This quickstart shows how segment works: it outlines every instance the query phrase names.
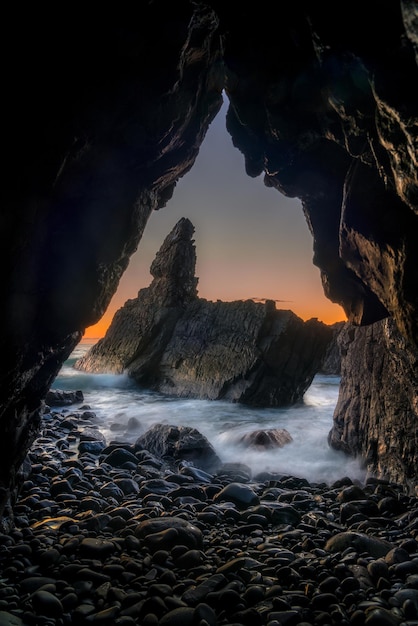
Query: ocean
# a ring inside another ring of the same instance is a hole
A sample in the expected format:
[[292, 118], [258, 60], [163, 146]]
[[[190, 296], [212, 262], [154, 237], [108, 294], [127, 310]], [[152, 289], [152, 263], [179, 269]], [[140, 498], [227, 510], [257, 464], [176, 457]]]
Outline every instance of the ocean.
[[[175, 398], [142, 388], [126, 375], [90, 374], [75, 370], [72, 364], [92, 346], [95, 340], [82, 340], [64, 364], [53, 385], [54, 389], [71, 390], [82, 390], [84, 397], [84, 405], [89, 405], [96, 415], [98, 428], [105, 436], [108, 444], [113, 441], [133, 443], [139, 435], [156, 423], [160, 423], [194, 427], [206, 436], [223, 462], [239, 462], [248, 465], [254, 474], [263, 471], [268, 471], [305, 478], [310, 482], [325, 482], [329, 484], [346, 476], [361, 481], [365, 480], [365, 473], [358, 461], [328, 447], [327, 437], [332, 425], [333, 413], [338, 398], [339, 376], [317, 375], [300, 404], [285, 408], [254, 408], [230, 402]], [[294, 440], [282, 448], [264, 451], [243, 449], [238, 440], [242, 434], [261, 428], [285, 428]], [[76, 406], [57, 410], [71, 412]]]

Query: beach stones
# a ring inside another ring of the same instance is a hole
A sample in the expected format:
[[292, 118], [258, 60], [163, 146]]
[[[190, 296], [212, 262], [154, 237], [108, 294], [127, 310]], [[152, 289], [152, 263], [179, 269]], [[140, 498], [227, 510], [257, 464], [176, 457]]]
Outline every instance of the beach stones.
[[[418, 502], [404, 495], [400, 486], [373, 483], [360, 486], [345, 478], [334, 485], [314, 484], [294, 476], [264, 473], [252, 478], [250, 469], [242, 464], [224, 464], [212, 473], [183, 460], [176, 462], [158, 458], [154, 452], [114, 441], [98, 454], [81, 450], [72, 439], [74, 432], [62, 427], [62, 416], [50, 417], [43, 432], [30, 452], [31, 466], [25, 477], [16, 506], [16, 528], [0, 535], [0, 626], [65, 626], [71, 623], [126, 626], [142, 625], [243, 626], [413, 626], [418, 619]], [[376, 508], [386, 495], [402, 503], [402, 511], [388, 502]], [[60, 441], [60, 447], [72, 453], [58, 459], [53, 441]], [[350, 505], [358, 508], [354, 515], [340, 515]], [[367, 519], [366, 510], [374, 514]]]

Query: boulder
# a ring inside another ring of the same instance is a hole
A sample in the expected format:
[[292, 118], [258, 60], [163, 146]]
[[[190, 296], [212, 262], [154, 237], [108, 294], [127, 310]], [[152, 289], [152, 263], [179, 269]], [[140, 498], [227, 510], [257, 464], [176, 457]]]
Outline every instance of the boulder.
[[243, 435], [238, 439], [238, 443], [246, 447], [258, 449], [265, 449], [280, 448], [293, 441], [293, 439], [289, 432], [285, 429], [270, 429], [266, 430], [258, 430], [247, 433]]
[[206, 471], [213, 471], [222, 464], [214, 449], [205, 436], [194, 428], [189, 427], [160, 424], [156, 424], [137, 439], [135, 443], [135, 449], [140, 450], [145, 449], [159, 457], [163, 458], [169, 462], [186, 461], [193, 463], [194, 466]]
[[166, 238], [151, 266], [151, 273], [154, 278], [150, 286], [140, 291], [137, 298], [129, 300], [115, 315], [105, 336], [74, 364], [76, 369], [91, 372], [126, 372], [140, 384], [173, 396], [228, 400], [259, 406], [284, 406], [300, 401], [321, 365], [333, 333], [329, 327], [314, 319], [305, 322], [289, 310], [277, 310], [273, 300], [263, 303], [250, 300], [229, 302], [209, 301], [198, 297], [195, 273], [196, 256], [193, 238], [194, 228], [189, 219], [182, 218]]
[[57, 406], [62, 406], [80, 403], [84, 401], [83, 393], [81, 390], [71, 391], [72, 390], [67, 391], [65, 390], [52, 389], [48, 391], [45, 400], [47, 405], [56, 407]]

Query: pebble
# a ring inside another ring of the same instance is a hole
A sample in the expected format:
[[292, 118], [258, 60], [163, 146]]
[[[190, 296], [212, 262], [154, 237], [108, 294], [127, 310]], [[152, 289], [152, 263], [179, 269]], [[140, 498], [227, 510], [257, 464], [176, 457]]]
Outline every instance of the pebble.
[[418, 619], [418, 499], [405, 494], [401, 486], [373, 479], [360, 486], [346, 477], [333, 484], [311, 484], [305, 479], [265, 472], [255, 477], [244, 464], [224, 464], [213, 475], [185, 461], [157, 457], [154, 453], [115, 441], [107, 445], [95, 424], [95, 413], [84, 409], [79, 413], [48, 413], [43, 430], [29, 452], [26, 474], [15, 509], [15, 526], [0, 536], [0, 626], [66, 626], [71, 624], [133, 626], [333, 626], [416, 626]]

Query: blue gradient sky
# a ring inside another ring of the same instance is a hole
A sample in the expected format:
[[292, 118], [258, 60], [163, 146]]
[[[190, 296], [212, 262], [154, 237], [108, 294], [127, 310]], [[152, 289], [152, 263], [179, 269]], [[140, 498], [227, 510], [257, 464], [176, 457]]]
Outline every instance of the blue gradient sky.
[[243, 156], [233, 145], [225, 126], [227, 99], [224, 95], [224, 105], [210, 126], [195, 164], [189, 173], [178, 182], [173, 197], [165, 208], [152, 214], [139, 247], [121, 281], [118, 289], [102, 321], [86, 331], [85, 337], [98, 337], [103, 335], [115, 312], [127, 299], [136, 297], [139, 289], [148, 286], [152, 279], [149, 273], [150, 264], [166, 236], [181, 217], [188, 217], [195, 226], [198, 286], [199, 296], [211, 300], [231, 300], [253, 298], [265, 298], [284, 301], [276, 303], [278, 308], [290, 309], [305, 320], [315, 316], [328, 324], [345, 318], [342, 308], [326, 299], [323, 293], [319, 270], [312, 263], [312, 238], [307, 226], [299, 200], [286, 198], [277, 191], [264, 185], [262, 176], [254, 179], [246, 176]]

